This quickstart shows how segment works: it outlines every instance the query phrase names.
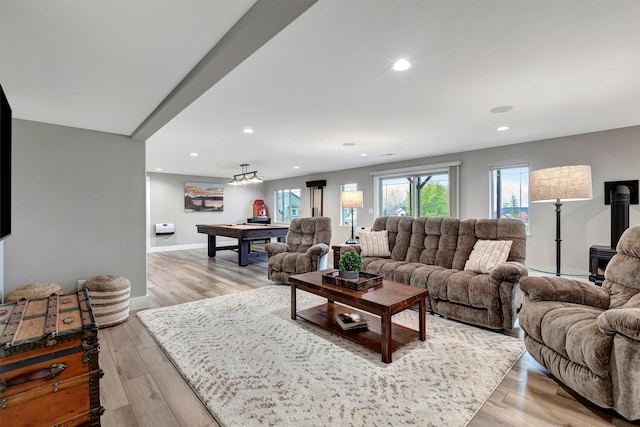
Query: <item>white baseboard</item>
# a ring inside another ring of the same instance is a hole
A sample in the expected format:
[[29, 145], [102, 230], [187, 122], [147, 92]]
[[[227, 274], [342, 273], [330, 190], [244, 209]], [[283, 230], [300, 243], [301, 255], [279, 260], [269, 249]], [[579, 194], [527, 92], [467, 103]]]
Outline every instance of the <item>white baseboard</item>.
[[149, 253], [158, 252], [162, 252], [182, 250], [206, 248], [208, 244], [204, 243], [195, 243], [197, 244], [176, 245], [166, 246], [162, 246], [150, 247], [148, 251]]
[[146, 296], [130, 298], [129, 303], [129, 307], [131, 311], [135, 311], [149, 308], [150, 306], [150, 299], [148, 295], [144, 295]]

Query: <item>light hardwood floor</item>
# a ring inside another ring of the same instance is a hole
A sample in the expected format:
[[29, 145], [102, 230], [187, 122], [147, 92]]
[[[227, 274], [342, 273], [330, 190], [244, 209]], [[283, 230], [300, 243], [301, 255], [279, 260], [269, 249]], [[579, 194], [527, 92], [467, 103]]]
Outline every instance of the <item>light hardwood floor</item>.
[[[99, 331], [101, 342], [100, 362], [105, 374], [101, 384], [101, 399], [106, 411], [102, 418], [102, 425], [106, 427], [139, 426], [163, 427], [168, 426], [199, 427], [219, 425], [202, 404], [133, 313], [126, 323]], [[489, 426], [639, 426], [640, 422], [631, 424], [610, 411], [599, 409], [557, 383], [546, 370], [525, 353], [507, 375], [470, 423], [470, 427]], [[230, 251], [220, 251], [215, 259], [208, 259], [205, 249], [148, 254], [147, 285], [152, 308], [161, 307], [248, 290], [270, 284], [266, 277], [266, 262], [258, 262], [242, 268], [236, 264], [237, 255]], [[519, 336], [517, 330], [509, 335]]]

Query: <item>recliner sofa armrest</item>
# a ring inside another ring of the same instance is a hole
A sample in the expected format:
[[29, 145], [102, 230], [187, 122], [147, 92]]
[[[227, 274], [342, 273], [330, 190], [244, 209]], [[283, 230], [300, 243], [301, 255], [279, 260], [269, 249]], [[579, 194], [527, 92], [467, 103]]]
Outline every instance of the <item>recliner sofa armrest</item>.
[[323, 243], [319, 243], [310, 247], [307, 251], [307, 255], [312, 257], [315, 256], [322, 256], [328, 254], [328, 253], [330, 249], [328, 245]]
[[499, 264], [494, 268], [490, 270], [489, 274], [492, 282], [499, 284], [503, 282], [507, 282], [516, 283], [523, 277], [528, 276], [528, 271], [525, 265], [519, 262], [514, 262], [512, 261]]
[[575, 280], [553, 276], [545, 276], [537, 277], [527, 276], [520, 279], [520, 289], [528, 297], [530, 301], [550, 301], [565, 302], [585, 305], [605, 309], [609, 308], [609, 295], [607, 291], [600, 287], [587, 283]]
[[265, 244], [265, 250], [267, 253], [268, 257], [270, 257], [283, 252], [288, 252], [289, 248], [287, 244], [279, 242], [274, 242], [270, 243]]
[[614, 335], [618, 333], [640, 342], [640, 308], [621, 308], [619, 309], [609, 309], [600, 314], [597, 319], [597, 324], [601, 332], [602, 332], [608, 335]]

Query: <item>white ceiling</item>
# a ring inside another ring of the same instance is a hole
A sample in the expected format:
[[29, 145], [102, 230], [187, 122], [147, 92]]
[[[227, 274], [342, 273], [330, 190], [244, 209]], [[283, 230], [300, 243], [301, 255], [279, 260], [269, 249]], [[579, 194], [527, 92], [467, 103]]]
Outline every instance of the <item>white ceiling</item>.
[[[640, 125], [640, 2], [636, 0], [499, 0], [477, 1], [341, 0], [297, 1], [209, 0], [59, 0], [0, 0], [0, 80], [18, 118], [147, 138], [147, 171], [229, 177], [239, 172], [242, 162], [268, 180], [636, 125]], [[390, 70], [391, 63], [402, 56], [413, 63], [403, 74]], [[278, 11], [278, 7], [310, 7], [296, 19]], [[495, 114], [489, 111], [499, 105], [515, 106], [511, 112]], [[256, 129], [252, 136], [241, 132], [246, 126]], [[268, 33], [291, 21], [272, 38]], [[503, 124], [511, 127], [508, 132], [495, 132]]]

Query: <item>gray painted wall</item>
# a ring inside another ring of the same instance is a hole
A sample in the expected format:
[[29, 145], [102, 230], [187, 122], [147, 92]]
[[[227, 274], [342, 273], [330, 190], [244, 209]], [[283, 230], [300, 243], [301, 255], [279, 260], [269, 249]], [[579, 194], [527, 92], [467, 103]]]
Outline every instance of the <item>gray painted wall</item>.
[[4, 242], [0, 240], [0, 301], [4, 301]]
[[[167, 247], [183, 245], [206, 244], [206, 235], [197, 233], [196, 224], [218, 224], [243, 223], [253, 216], [253, 203], [255, 199], [263, 199], [264, 195], [263, 184], [244, 186], [227, 186], [228, 178], [193, 176], [173, 174], [147, 173], [150, 180], [150, 248]], [[224, 184], [224, 205], [223, 212], [215, 212], [203, 213], [197, 212], [185, 213], [184, 208], [184, 181]], [[173, 236], [155, 236], [153, 226], [157, 223], [174, 223], [176, 232]]]
[[4, 241], [5, 293], [30, 282], [51, 281], [60, 284], [66, 292], [76, 290], [78, 280], [101, 274], [113, 274], [127, 277], [132, 283], [132, 297], [146, 296], [145, 199], [145, 143], [123, 136], [15, 119], [13, 123], [13, 168], [12, 235]]
[[[273, 190], [285, 188], [302, 188], [302, 216], [310, 215], [309, 192], [304, 183], [309, 180], [326, 179], [324, 215], [332, 217], [332, 244], [345, 242], [350, 234], [350, 227], [339, 227], [339, 192], [340, 184], [357, 181], [359, 189], [364, 190], [364, 208], [358, 210], [358, 225], [371, 225], [374, 219], [372, 172], [452, 161], [461, 161], [460, 176], [460, 218], [484, 218], [489, 216], [489, 171], [491, 167], [528, 163], [531, 170], [564, 165], [587, 164], [592, 165], [593, 199], [589, 201], [567, 202], [562, 206], [562, 258], [564, 266], [588, 269], [588, 250], [591, 245], [608, 245], [610, 241], [610, 207], [604, 205], [604, 181], [640, 179], [640, 126], [519, 144], [387, 164], [370, 167], [338, 171], [267, 182], [265, 188], [265, 200], [270, 208], [273, 203]], [[555, 206], [550, 203], [531, 203], [530, 208], [531, 235], [527, 244], [527, 265], [549, 264], [555, 266]], [[630, 224], [640, 224], [640, 205], [630, 205]]]

